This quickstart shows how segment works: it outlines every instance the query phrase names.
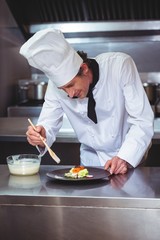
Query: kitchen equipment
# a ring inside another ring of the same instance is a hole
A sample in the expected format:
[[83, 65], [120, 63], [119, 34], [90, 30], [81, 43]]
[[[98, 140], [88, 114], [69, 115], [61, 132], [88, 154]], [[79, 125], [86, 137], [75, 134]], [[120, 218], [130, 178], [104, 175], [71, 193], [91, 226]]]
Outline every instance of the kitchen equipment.
[[24, 79], [23, 80], [19, 80], [18, 83], [18, 102], [23, 102], [27, 100], [28, 98], [28, 81], [30, 80]]
[[157, 93], [156, 91], [157, 87], [157, 83], [152, 83], [146, 82], [142, 84], [144, 85], [143, 86], [147, 95], [148, 98], [151, 105], [154, 105], [156, 101], [157, 96], [156, 92]]
[[[60, 163], [60, 159], [58, 157], [52, 150], [45, 141], [40, 134], [40, 138], [46, 147], [51, 157], [58, 163]], [[37, 131], [34, 125], [29, 118], [28, 120], [30, 124], [34, 129], [36, 131]]]
[[41, 161], [41, 157], [39, 155], [33, 154], [21, 154], [17, 155], [12, 155], [7, 157], [7, 162], [10, 173], [14, 175], [33, 175], [37, 173], [38, 173], [40, 166]]
[[28, 87], [28, 99], [31, 100], [40, 100], [44, 99], [45, 91], [46, 93], [47, 83], [45, 81], [33, 80], [29, 82]]
[[158, 117], [160, 117], [160, 84], [157, 84], [156, 92], [156, 96], [155, 109], [155, 115], [156, 119]]
[[10, 117], [39, 117], [42, 107], [40, 106], [9, 106], [7, 109], [7, 116]]
[[44, 100], [44, 97], [47, 87], [48, 84], [46, 80], [40, 79], [35, 79], [31, 80], [27, 79], [21, 79], [23, 80], [19, 80], [19, 101], [22, 102], [29, 100]]

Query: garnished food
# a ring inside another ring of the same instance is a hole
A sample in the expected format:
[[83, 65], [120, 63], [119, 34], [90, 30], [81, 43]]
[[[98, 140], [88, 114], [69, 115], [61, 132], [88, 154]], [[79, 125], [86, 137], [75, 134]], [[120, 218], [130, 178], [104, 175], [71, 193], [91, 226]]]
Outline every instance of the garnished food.
[[91, 177], [89, 178], [93, 177], [93, 175], [89, 175], [89, 173], [87, 169], [88, 168], [86, 168], [83, 166], [77, 166], [75, 167], [70, 169], [69, 172], [65, 173], [64, 176], [70, 178], [75, 178], [75, 179], [80, 178]]

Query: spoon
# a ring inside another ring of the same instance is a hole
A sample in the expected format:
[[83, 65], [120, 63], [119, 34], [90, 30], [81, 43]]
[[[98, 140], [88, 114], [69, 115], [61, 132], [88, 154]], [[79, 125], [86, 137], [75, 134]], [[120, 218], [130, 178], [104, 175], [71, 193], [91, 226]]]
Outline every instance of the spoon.
[[[51, 157], [58, 163], [60, 163], [60, 159], [58, 157], [52, 150], [45, 141], [41, 135], [40, 134], [40, 138], [46, 147]], [[36, 132], [37, 131], [34, 125], [30, 119], [28, 119], [28, 120], [30, 124], [33, 128]]]

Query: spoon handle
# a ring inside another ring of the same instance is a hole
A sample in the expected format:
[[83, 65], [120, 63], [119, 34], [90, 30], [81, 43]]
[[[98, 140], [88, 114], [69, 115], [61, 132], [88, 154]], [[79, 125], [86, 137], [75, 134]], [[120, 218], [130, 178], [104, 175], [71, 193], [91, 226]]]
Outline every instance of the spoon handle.
[[[52, 150], [48, 145], [40, 134], [39, 133], [40, 138], [46, 147], [51, 157], [58, 163], [60, 163], [60, 159], [58, 157]], [[30, 119], [28, 119], [28, 121], [35, 131], [36, 131], [36, 129], [34, 125]]]

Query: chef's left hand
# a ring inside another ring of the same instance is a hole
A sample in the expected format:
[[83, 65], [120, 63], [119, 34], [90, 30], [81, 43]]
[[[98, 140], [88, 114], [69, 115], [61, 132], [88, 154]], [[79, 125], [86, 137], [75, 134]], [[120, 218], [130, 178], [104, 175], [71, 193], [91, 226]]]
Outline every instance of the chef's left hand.
[[107, 161], [104, 167], [106, 171], [107, 170], [109, 169], [109, 172], [112, 174], [125, 174], [127, 171], [127, 162], [124, 160], [116, 156], [114, 157], [110, 160]]

